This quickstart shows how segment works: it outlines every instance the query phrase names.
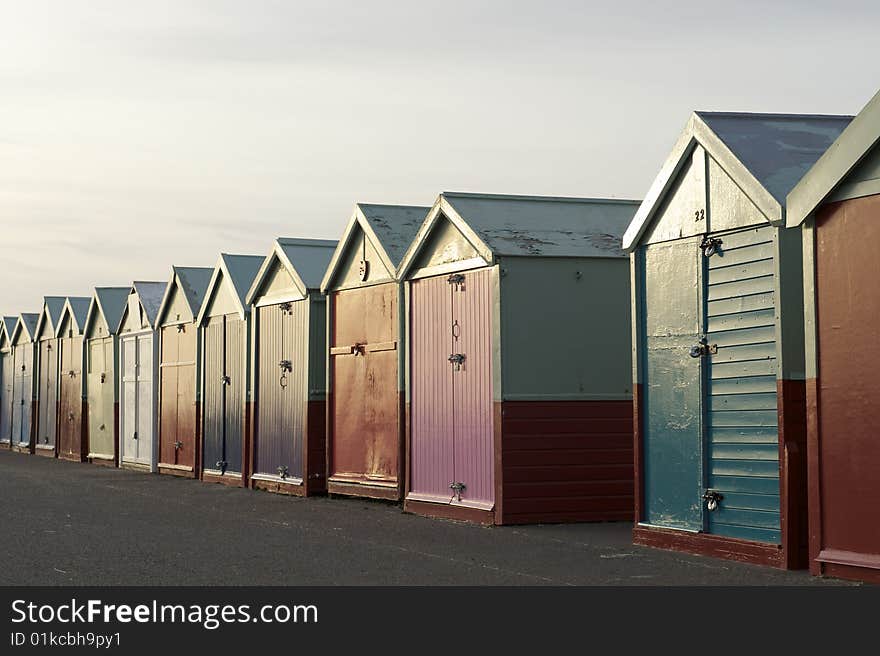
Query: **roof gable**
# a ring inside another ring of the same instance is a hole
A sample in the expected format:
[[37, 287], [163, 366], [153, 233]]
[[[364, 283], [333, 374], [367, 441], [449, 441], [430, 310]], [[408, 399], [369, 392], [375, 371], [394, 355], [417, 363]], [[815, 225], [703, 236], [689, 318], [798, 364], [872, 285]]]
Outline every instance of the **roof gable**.
[[19, 333], [23, 333], [26, 337], [28, 341], [33, 341], [36, 334], [37, 325], [39, 320], [40, 314], [36, 313], [21, 313], [17, 318], [10, 338], [10, 342], [15, 343]]
[[393, 277], [411, 242], [416, 235], [430, 208], [419, 206], [385, 205], [360, 203], [356, 206], [330, 261], [320, 286], [324, 292], [342, 272], [341, 269], [346, 265], [351, 248], [362, 239], [366, 239], [389, 274]]
[[32, 338], [42, 334], [53, 338], [62, 313], [66, 299], [66, 297], [60, 296], [46, 296], [43, 300], [43, 306], [39, 314], [35, 331]]
[[810, 115], [695, 112], [682, 132], [624, 235], [623, 246], [628, 252], [636, 246], [695, 147], [700, 145], [720, 166], [770, 223], [780, 225], [785, 217], [785, 198], [788, 192], [848, 124], [852, 117]]
[[175, 297], [175, 291], [179, 291], [189, 313], [189, 320], [194, 320], [200, 312], [207, 288], [213, 274], [214, 269], [209, 267], [187, 267], [173, 266], [172, 276], [165, 289], [157, 317], [159, 323], [163, 323]]
[[[159, 309], [167, 287], [169, 283], [154, 281], [134, 281], [126, 298], [126, 304], [115, 332], [121, 332], [129, 312], [129, 299], [133, 294], [136, 298], [138, 305], [143, 313], [146, 325], [155, 329]], [[140, 329], [140, 320], [138, 320], [138, 329]]]
[[217, 295], [223, 287], [230, 291], [240, 317], [244, 319], [248, 311], [246, 296], [265, 258], [261, 256], [232, 254], [221, 253], [213, 272], [205, 294], [205, 299], [198, 314], [197, 323], [202, 323]]
[[66, 317], [71, 319], [73, 325], [76, 329], [76, 335], [81, 335], [84, 331], [91, 301], [91, 297], [68, 297], [65, 302], [55, 330], [55, 337], [61, 337], [61, 329], [65, 322]]
[[338, 242], [330, 240], [277, 238], [270, 252], [264, 260], [246, 296], [246, 304], [251, 305], [261, 295], [261, 291], [271, 275], [275, 273], [275, 264], [284, 269], [291, 278], [299, 294], [304, 298], [310, 290], [319, 290], [321, 280]]
[[792, 227], [799, 225], [849, 176], [876, 146], [880, 145], [880, 92], [878, 92], [853, 119], [846, 128], [794, 187], [787, 196], [788, 210], [785, 225]]
[[442, 226], [441, 215], [451, 222], [486, 262], [491, 264], [498, 256], [583, 257], [624, 257], [620, 247], [620, 238], [639, 204], [635, 200], [612, 199], [543, 197], [443, 192], [433, 206], [399, 266], [398, 275], [406, 275], [427, 243], [433, 230]]
[[93, 294], [87, 315], [84, 333], [88, 334], [100, 315], [103, 319], [110, 336], [116, 334], [125, 311], [130, 288], [126, 287], [97, 287]]

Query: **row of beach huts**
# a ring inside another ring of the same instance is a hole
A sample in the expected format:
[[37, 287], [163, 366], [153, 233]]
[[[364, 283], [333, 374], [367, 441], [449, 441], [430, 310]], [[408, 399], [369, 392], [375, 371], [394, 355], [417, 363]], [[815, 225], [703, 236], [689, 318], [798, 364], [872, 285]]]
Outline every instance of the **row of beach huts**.
[[635, 543], [880, 583], [880, 438], [875, 415], [880, 406], [880, 344], [874, 324], [880, 312], [880, 93], [856, 116], [697, 112], [692, 116], [643, 201], [442, 193], [431, 207], [358, 204], [339, 241], [278, 238], [265, 255], [221, 254], [214, 267], [173, 266], [168, 280], [96, 288], [92, 297], [45, 296], [42, 311], [4, 318], [0, 327], [0, 441], [11, 450], [299, 495], [330, 494], [399, 500], [412, 513], [492, 524], [635, 519]]

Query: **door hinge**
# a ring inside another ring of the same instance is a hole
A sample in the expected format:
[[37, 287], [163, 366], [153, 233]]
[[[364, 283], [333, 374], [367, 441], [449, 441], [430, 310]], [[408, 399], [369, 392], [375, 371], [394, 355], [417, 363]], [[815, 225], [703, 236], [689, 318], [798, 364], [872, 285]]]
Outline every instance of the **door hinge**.
[[453, 495], [456, 501], [461, 501], [461, 496], [463, 491], [465, 490], [466, 486], [463, 482], [458, 482], [454, 481], [450, 483], [449, 488], [453, 491]]
[[692, 346], [689, 352], [690, 357], [697, 358], [710, 354], [717, 354], [718, 350], [717, 344], [709, 345], [707, 337], [703, 335], [700, 339], [697, 345]]

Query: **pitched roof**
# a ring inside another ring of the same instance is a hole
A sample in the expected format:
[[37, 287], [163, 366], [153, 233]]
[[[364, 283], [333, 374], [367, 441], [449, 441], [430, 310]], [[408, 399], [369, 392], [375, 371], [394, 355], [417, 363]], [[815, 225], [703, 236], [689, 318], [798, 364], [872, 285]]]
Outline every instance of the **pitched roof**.
[[833, 143], [787, 195], [786, 226], [791, 227], [799, 225], [818, 207], [880, 142], [880, 91], [865, 106]]
[[40, 332], [44, 323], [48, 321], [50, 333], [54, 335], [56, 329], [66, 300], [65, 296], [45, 296], [43, 300], [43, 306], [38, 316], [37, 324], [35, 328], [36, 333]]
[[96, 287], [91, 302], [86, 321], [87, 326], [94, 312], [101, 312], [107, 325], [109, 334], [116, 334], [127, 304], [127, 299], [130, 292], [130, 287]]
[[173, 288], [177, 285], [183, 293], [185, 301], [194, 319], [199, 313], [214, 269], [210, 267], [190, 267], [172, 266], [172, 277], [165, 289], [158, 314], [159, 321], [163, 318], [167, 305], [170, 301]]
[[16, 316], [2, 316], [2, 322], [0, 322], [0, 333], [5, 334], [7, 340], [10, 340], [16, 324], [18, 317]]
[[41, 315], [37, 313], [22, 313], [16, 317], [16, 322], [9, 341], [15, 341], [18, 331], [24, 330], [31, 341], [33, 340], [36, 333], [38, 322]]
[[779, 225], [784, 221], [786, 195], [850, 122], [853, 117], [828, 115], [739, 113], [724, 112], [694, 112], [624, 235], [623, 246], [627, 250], [634, 248], [694, 147], [699, 143], [712, 156], [772, 224]]
[[358, 203], [355, 208], [323, 277], [320, 290], [325, 291], [330, 284], [358, 226], [362, 230], [374, 247], [388, 270], [395, 273], [430, 208], [421, 206], [390, 205]]
[[639, 204], [637, 200], [617, 199], [548, 197], [442, 192], [418, 231], [399, 268], [399, 276], [406, 273], [442, 214], [451, 220], [487, 262], [491, 262], [497, 256], [589, 257], [624, 257], [620, 247], [620, 238]]
[[318, 290], [324, 273], [336, 247], [338, 242], [334, 240], [277, 238], [270, 252], [266, 257], [246, 296], [246, 304], [252, 304], [262, 283], [269, 271], [273, 260], [277, 258], [291, 275], [299, 291], [305, 296], [309, 290]]
[[[149, 324], [154, 327], [158, 314], [168, 283], [155, 281], [134, 281], [131, 289], [134, 290], [145, 313]], [[117, 327], [117, 331], [121, 326], [122, 316], [120, 316], [120, 323]]]
[[67, 297], [61, 314], [58, 323], [55, 328], [55, 337], [61, 337], [59, 332], [63, 317], [67, 313], [71, 315], [76, 326], [78, 335], [82, 333], [85, 327], [88, 314], [91, 302], [91, 297]]
[[[265, 259], [264, 256], [232, 254], [221, 253], [205, 293], [205, 299], [210, 298], [219, 284], [230, 284], [240, 315], [243, 319], [249, 310], [246, 302], [246, 295]], [[207, 310], [208, 302], [203, 302], [197, 317], [197, 323], [201, 323]]]

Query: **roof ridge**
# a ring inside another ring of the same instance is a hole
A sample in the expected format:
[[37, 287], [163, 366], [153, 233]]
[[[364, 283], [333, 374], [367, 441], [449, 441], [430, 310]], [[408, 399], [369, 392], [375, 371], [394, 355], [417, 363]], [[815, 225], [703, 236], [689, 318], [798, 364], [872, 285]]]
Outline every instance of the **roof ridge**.
[[699, 116], [749, 117], [788, 118], [805, 118], [828, 119], [851, 120], [855, 116], [843, 114], [821, 114], [774, 112], [757, 112], [735, 111], [725, 111], [695, 110], [695, 114]]
[[601, 204], [638, 204], [642, 202], [636, 199], [618, 198], [582, 197], [552, 196], [525, 195], [511, 194], [502, 194], [467, 192], [445, 191], [440, 194], [444, 196], [467, 198], [482, 198], [492, 200], [515, 200], [551, 202], [590, 203]]

